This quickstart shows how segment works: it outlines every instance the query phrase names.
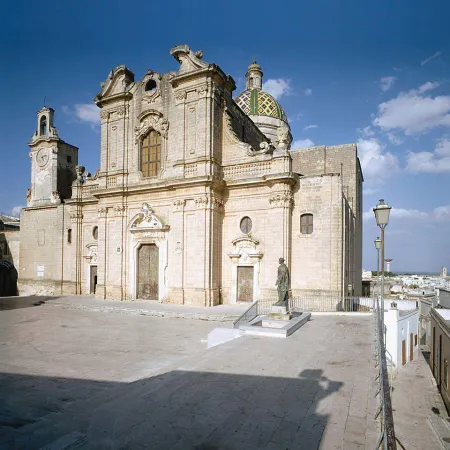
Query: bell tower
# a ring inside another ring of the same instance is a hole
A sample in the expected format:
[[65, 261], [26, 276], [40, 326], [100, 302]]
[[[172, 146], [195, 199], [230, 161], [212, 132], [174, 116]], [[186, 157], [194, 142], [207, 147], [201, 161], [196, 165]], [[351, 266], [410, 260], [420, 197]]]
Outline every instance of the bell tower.
[[37, 112], [37, 128], [29, 143], [30, 151], [29, 155], [31, 159], [31, 187], [27, 193], [27, 202], [28, 206], [35, 206], [53, 204], [59, 204], [63, 200], [71, 197], [71, 189], [72, 183], [76, 178], [75, 166], [78, 164], [78, 148], [64, 142], [59, 136], [57, 130], [54, 126], [54, 111], [52, 108], [44, 107]]

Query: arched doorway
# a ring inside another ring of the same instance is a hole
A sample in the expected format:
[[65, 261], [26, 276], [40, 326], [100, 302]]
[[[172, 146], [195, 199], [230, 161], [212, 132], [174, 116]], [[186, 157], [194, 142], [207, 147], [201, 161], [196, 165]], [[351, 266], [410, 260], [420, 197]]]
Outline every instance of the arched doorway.
[[159, 247], [155, 244], [142, 244], [138, 250], [137, 281], [137, 299], [159, 300], [159, 285], [158, 281], [159, 273]]

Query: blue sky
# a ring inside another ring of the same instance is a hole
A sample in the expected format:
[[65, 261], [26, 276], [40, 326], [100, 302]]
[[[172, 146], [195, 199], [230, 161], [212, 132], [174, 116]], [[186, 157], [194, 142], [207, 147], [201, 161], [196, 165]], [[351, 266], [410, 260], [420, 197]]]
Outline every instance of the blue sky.
[[374, 269], [376, 258], [373, 242], [378, 233], [370, 210], [381, 197], [394, 207], [386, 233], [386, 257], [393, 258], [392, 270], [438, 271], [442, 265], [450, 265], [450, 30], [448, 23], [450, 4], [443, 0], [435, 0], [432, 5], [416, 0], [371, 2], [323, 0], [310, 1], [208, 2], [89, 1], [61, 2], [50, 0], [46, 2], [5, 2], [1, 7], [0, 47], [2, 58], [1, 84], [3, 88], [0, 115], [2, 175], [0, 179], [0, 212], [13, 213], [26, 204], [25, 193], [30, 184], [30, 164], [27, 143], [36, 126], [36, 111], [41, 108], [45, 97], [47, 105], [55, 108], [55, 123], [62, 139], [80, 148], [79, 159], [92, 173], [99, 165], [99, 141], [98, 114], [92, 106], [92, 100], [111, 69], [120, 64], [126, 64], [140, 80], [149, 68], [161, 72], [177, 69], [178, 64], [168, 53], [172, 46], [185, 43], [195, 50], [203, 49], [205, 61], [216, 63], [237, 81], [236, 95], [243, 89], [246, 69], [254, 55], [263, 68], [265, 88], [277, 97], [289, 117], [294, 139], [301, 146], [357, 142], [364, 175], [364, 233], [363, 266]]

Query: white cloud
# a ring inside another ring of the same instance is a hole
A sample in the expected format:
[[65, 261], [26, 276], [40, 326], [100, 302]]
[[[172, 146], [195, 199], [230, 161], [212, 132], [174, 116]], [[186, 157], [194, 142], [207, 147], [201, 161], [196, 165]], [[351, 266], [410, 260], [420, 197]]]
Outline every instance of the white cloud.
[[386, 102], [381, 103], [378, 107], [378, 116], [373, 120], [373, 124], [385, 131], [398, 130], [402, 131], [407, 135], [419, 133], [438, 126], [450, 126], [450, 96], [423, 96], [426, 92], [439, 86], [439, 83], [427, 82], [418, 88], [405, 92], [400, 93], [398, 96]]
[[291, 149], [304, 148], [308, 148], [314, 146], [314, 142], [312, 140], [308, 139], [300, 139], [302, 140], [297, 140], [292, 143], [291, 145]]
[[425, 65], [433, 59], [441, 55], [442, 52], [440, 51], [438, 51], [434, 53], [434, 54], [422, 61], [421, 62], [421, 66], [423, 66]]
[[66, 114], [74, 117], [81, 122], [87, 123], [93, 126], [100, 124], [100, 109], [96, 105], [92, 104], [75, 104], [73, 108], [66, 106], [61, 107]]
[[363, 190], [363, 194], [366, 195], [372, 195], [378, 192], [379, 192], [380, 189], [378, 188], [364, 188]]
[[[436, 88], [440, 86], [440, 83], [438, 82], [426, 82], [417, 89], [418, 93], [422, 94], [423, 93], [432, 89]], [[413, 90], [411, 90], [411, 92], [416, 92]]]
[[428, 213], [414, 209], [395, 208], [393, 207], [391, 211], [391, 216], [395, 218], [404, 219], [424, 219], [429, 217]]
[[[430, 216], [425, 212], [413, 209], [396, 208], [392, 207], [390, 217], [401, 219], [425, 219]], [[372, 208], [368, 211], [363, 213], [363, 220], [369, 220], [373, 219], [375, 222], [375, 216]]]
[[413, 173], [441, 173], [450, 172], [450, 140], [442, 139], [436, 146], [433, 152], [409, 152], [407, 155], [407, 163], [406, 170]]
[[[397, 219], [415, 219], [420, 220], [424, 219], [433, 220], [441, 220], [450, 219], [450, 205], [435, 208], [430, 212], [421, 211], [416, 209], [412, 209], [398, 208], [392, 207], [390, 217]], [[375, 222], [375, 218], [372, 207], [369, 211], [363, 213], [363, 220], [369, 220], [373, 219]]]
[[403, 139], [397, 135], [393, 133], [387, 133], [388, 140], [393, 144], [396, 145], [401, 145], [404, 141], [404, 139]]
[[383, 92], [386, 92], [394, 85], [395, 81], [399, 78], [392, 76], [388, 76], [386, 77], [382, 77], [380, 80], [380, 87]]
[[387, 178], [399, 170], [399, 163], [397, 157], [391, 153], [385, 151], [385, 147], [376, 139], [372, 138], [370, 139], [359, 139], [357, 144], [359, 157], [364, 178], [368, 184], [380, 184]]
[[372, 129], [371, 126], [366, 126], [365, 128], [361, 129], [357, 129], [358, 132], [364, 137], [371, 137], [375, 135], [375, 133]]
[[293, 122], [297, 121], [303, 117], [303, 114], [300, 112], [297, 113], [293, 116], [288, 116], [288, 122]]
[[312, 89], [308, 88], [304, 90], [304, 95], [306, 96], [308, 96], [312, 95], [312, 91], [313, 93]]
[[309, 125], [303, 128], [303, 130], [306, 130], [304, 131], [311, 129], [318, 128], [318, 125]]
[[433, 211], [434, 214], [437, 219], [445, 219], [450, 217], [450, 205], [448, 206], [443, 206], [435, 208]]
[[269, 79], [263, 83], [262, 89], [266, 92], [270, 94], [276, 99], [278, 99], [285, 95], [289, 95], [292, 90], [290, 86], [290, 79], [284, 79], [278, 78], [280, 79]]
[[26, 207], [24, 206], [16, 206], [12, 208], [11, 215], [14, 217], [20, 217], [20, 215], [22, 208]]

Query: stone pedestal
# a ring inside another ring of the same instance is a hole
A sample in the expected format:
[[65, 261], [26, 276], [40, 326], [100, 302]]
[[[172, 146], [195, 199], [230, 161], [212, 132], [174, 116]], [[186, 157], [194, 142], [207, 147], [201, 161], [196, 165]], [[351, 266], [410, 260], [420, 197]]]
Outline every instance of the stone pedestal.
[[271, 312], [268, 316], [269, 321], [270, 320], [282, 320], [289, 321], [292, 317], [287, 308], [287, 306], [272, 306], [271, 308]]

